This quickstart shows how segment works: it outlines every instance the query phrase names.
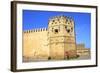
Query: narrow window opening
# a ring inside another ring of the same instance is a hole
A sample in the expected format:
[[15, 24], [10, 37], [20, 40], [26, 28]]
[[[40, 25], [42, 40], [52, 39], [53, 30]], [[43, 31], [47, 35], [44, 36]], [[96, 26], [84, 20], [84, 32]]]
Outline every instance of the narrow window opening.
[[58, 29], [55, 29], [55, 33], [58, 33]]

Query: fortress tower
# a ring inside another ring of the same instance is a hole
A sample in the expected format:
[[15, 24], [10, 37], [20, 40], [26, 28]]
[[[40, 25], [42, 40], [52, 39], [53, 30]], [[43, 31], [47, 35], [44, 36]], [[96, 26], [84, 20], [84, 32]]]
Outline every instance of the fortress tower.
[[48, 25], [48, 39], [49, 43], [48, 47], [49, 45], [50, 58], [53, 59], [66, 59], [74, 57], [76, 57], [76, 48], [75, 33], [74, 26], [74, 22], [71, 18], [61, 15], [63, 16], [57, 16], [50, 19]]

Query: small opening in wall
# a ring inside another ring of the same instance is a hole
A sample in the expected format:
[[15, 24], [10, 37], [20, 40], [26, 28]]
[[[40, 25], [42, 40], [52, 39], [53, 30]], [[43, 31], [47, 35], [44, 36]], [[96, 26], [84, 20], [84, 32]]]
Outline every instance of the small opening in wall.
[[55, 33], [58, 33], [58, 29], [55, 29]]
[[69, 21], [68, 24], [70, 24]]
[[67, 32], [69, 33], [70, 31], [68, 28]]
[[55, 20], [51, 21], [54, 22], [55, 22]]
[[52, 58], [49, 56], [48, 59], [49, 60]]
[[65, 29], [67, 29], [67, 26], [65, 26]]
[[71, 28], [71, 31], [73, 31], [73, 28]]

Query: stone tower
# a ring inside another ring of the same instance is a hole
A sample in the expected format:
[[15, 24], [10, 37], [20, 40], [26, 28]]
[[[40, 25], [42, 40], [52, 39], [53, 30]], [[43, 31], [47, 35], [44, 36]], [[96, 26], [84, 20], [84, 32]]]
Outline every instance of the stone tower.
[[74, 57], [76, 57], [76, 45], [75, 36], [74, 25], [74, 21], [70, 18], [62, 15], [60, 16], [53, 17], [49, 20], [48, 27], [48, 37], [49, 45], [48, 43], [50, 54], [50, 58], [55, 60], [56, 59], [66, 59]]

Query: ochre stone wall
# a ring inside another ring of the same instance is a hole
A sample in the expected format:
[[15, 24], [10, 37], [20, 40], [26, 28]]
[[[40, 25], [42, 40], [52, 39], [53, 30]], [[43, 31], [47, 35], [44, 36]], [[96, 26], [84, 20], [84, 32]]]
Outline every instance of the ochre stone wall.
[[85, 48], [85, 45], [83, 44], [77, 44], [77, 54], [81, 56], [90, 56], [90, 48]]
[[35, 33], [34, 31], [26, 32], [23, 33], [23, 54], [24, 58], [28, 58], [39, 59], [48, 59], [49, 53], [48, 45], [47, 36], [47, 31], [48, 30], [44, 29], [41, 31], [42, 30], [38, 31], [35, 30]]
[[62, 43], [56, 43], [58, 44], [54, 43], [56, 44], [51, 44], [50, 49], [50, 55], [51, 59], [58, 60], [56, 59], [61, 59], [59, 60], [64, 59], [64, 44]]

